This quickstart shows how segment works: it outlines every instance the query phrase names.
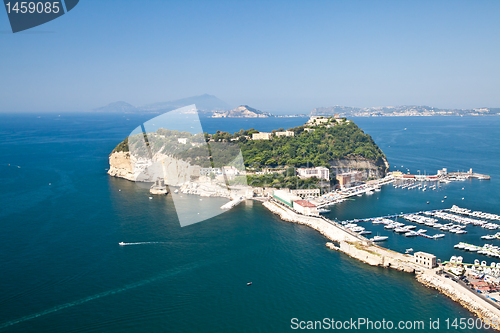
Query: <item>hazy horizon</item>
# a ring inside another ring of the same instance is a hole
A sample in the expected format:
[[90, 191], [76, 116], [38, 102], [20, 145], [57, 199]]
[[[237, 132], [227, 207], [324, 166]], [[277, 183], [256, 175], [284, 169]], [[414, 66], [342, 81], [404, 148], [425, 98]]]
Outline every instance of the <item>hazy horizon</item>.
[[124, 101], [135, 106], [164, 102], [202, 94], [214, 95], [233, 106], [248, 105], [259, 110], [276, 114], [305, 114], [318, 107], [342, 106], [365, 107], [409, 105], [424, 105], [444, 109], [468, 109], [484, 107], [500, 107], [500, 66], [498, 60], [500, 26], [497, 19], [500, 3], [495, 1], [473, 2], [445, 2], [420, 1], [415, 3], [392, 1], [377, 2], [367, 1], [339, 2], [324, 1], [302, 2], [272, 1], [211, 2], [109, 1], [86, 0], [61, 18], [25, 32], [11, 34], [6, 11], [0, 14], [0, 37], [3, 51], [0, 55], [0, 112], [65, 112], [86, 111], [119, 101]]

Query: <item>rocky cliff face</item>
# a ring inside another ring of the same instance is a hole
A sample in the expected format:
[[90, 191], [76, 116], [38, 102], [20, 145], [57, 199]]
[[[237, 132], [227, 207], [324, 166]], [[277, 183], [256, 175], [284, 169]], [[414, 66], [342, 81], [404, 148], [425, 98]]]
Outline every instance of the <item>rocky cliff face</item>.
[[152, 182], [159, 178], [166, 178], [166, 184], [176, 186], [180, 185], [200, 176], [200, 167], [191, 165], [187, 162], [173, 158], [173, 157], [161, 154], [156, 154], [152, 160], [141, 159], [137, 159], [128, 152], [113, 152], [109, 157], [110, 168], [108, 174], [112, 176], [126, 179], [131, 181]]
[[334, 174], [339, 174], [344, 172], [348, 172], [352, 170], [358, 170], [364, 173], [364, 178], [379, 178], [384, 177], [389, 168], [388, 162], [384, 158], [383, 162], [378, 164], [374, 161], [358, 157], [359, 158], [353, 159], [345, 159], [333, 161], [330, 162], [331, 167]]

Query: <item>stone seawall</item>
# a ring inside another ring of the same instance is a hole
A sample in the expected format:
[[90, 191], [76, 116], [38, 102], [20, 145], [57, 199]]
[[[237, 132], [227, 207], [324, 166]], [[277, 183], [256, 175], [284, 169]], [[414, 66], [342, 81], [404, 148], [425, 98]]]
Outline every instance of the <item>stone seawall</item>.
[[405, 255], [375, 245], [367, 239], [345, 229], [339, 224], [319, 217], [305, 216], [294, 212], [272, 201], [268, 201], [262, 204], [272, 212], [280, 216], [282, 220], [306, 225], [318, 231], [328, 239], [339, 244], [338, 250], [356, 259], [373, 266], [389, 267], [394, 269], [412, 273], [423, 268], [420, 267], [413, 262], [413, 256]]
[[484, 321], [491, 323], [497, 323], [496, 327], [492, 327], [499, 331], [500, 331], [500, 310], [485, 300], [474, 294], [474, 292], [459, 284], [439, 275], [419, 274], [416, 277], [419, 282], [430, 288], [436, 289], [458, 303]]
[[373, 266], [378, 266], [392, 268], [398, 270], [416, 274], [416, 280], [428, 287], [436, 289], [461, 305], [482, 319], [486, 321], [499, 323], [499, 326], [493, 327], [500, 332], [500, 310], [496, 307], [473, 292], [465, 287], [440, 275], [437, 275], [435, 270], [427, 269], [415, 263], [413, 256], [406, 255], [377, 246], [365, 238], [358, 235], [353, 235], [336, 222], [331, 221], [329, 222], [322, 218], [306, 216], [299, 214], [272, 201], [267, 201], [262, 204], [272, 212], [280, 216], [283, 220], [300, 224], [306, 225], [318, 231], [332, 242], [327, 242], [326, 246], [334, 250], [340, 251], [356, 259]]

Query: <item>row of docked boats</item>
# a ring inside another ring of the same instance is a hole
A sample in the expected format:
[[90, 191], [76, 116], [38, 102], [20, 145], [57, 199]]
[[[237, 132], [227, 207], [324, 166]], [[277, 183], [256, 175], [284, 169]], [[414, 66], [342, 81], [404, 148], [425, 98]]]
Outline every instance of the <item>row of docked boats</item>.
[[446, 220], [448, 220], [465, 225], [472, 224], [476, 226], [480, 226], [483, 228], [491, 230], [495, 230], [499, 228], [500, 226], [494, 223], [489, 222], [456, 215], [444, 212], [438, 212], [432, 212], [431, 214], [436, 217]]
[[500, 215], [488, 213], [486, 213], [479, 211], [473, 211], [469, 210], [471, 209], [461, 208], [455, 205], [453, 205], [451, 209], [448, 210], [450, 211], [458, 214], [465, 215], [480, 218], [488, 220], [500, 220]]
[[391, 230], [397, 233], [402, 234], [406, 237], [423, 236], [427, 238], [435, 238], [433, 239], [441, 238], [445, 236], [444, 234], [439, 234], [432, 236], [426, 235], [424, 234], [428, 231], [424, 229], [420, 229], [417, 231], [413, 231], [417, 227], [413, 225], [406, 225], [403, 223], [395, 221], [385, 218], [380, 218], [372, 221], [374, 225], [375, 224], [385, 224], [384, 228], [387, 230]]
[[491, 235], [487, 235], [481, 236], [481, 239], [490, 240], [496, 239], [500, 239], [500, 232], [495, 233], [497, 234]]
[[455, 249], [459, 249], [472, 252], [477, 252], [475, 253], [494, 257], [500, 258], [500, 247], [489, 244], [486, 244], [482, 247], [474, 245], [461, 242], [454, 246]]
[[415, 214], [404, 215], [404, 218], [412, 222], [421, 224], [438, 229], [449, 232], [459, 234], [464, 234], [468, 232], [464, 230], [465, 226], [461, 225], [453, 225], [453, 223], [443, 224], [437, 222], [438, 220], [430, 217], [422, 216]]

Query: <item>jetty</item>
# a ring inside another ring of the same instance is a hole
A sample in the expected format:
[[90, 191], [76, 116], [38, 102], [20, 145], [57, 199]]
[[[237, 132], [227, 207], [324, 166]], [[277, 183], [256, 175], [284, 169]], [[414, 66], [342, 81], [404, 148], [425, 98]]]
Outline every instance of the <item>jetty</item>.
[[[373, 266], [385, 267], [415, 274], [417, 281], [430, 288], [436, 289], [460, 304], [483, 320], [500, 324], [500, 307], [488, 301], [481, 295], [443, 273], [443, 265], [436, 265], [436, 257], [431, 254], [421, 252], [417, 252], [412, 255], [404, 254], [381, 247], [368, 239], [346, 228], [340, 223], [328, 219], [323, 216], [307, 216], [299, 213], [287, 205], [270, 197], [263, 205], [272, 212], [278, 215], [283, 220], [308, 226], [318, 231], [330, 241], [325, 244], [328, 248], [344, 253], [353, 258]], [[371, 221], [375, 218], [351, 220], [352, 222]], [[394, 214], [386, 217], [404, 216], [410, 214]], [[500, 326], [495, 326], [494, 328], [500, 331]]]

